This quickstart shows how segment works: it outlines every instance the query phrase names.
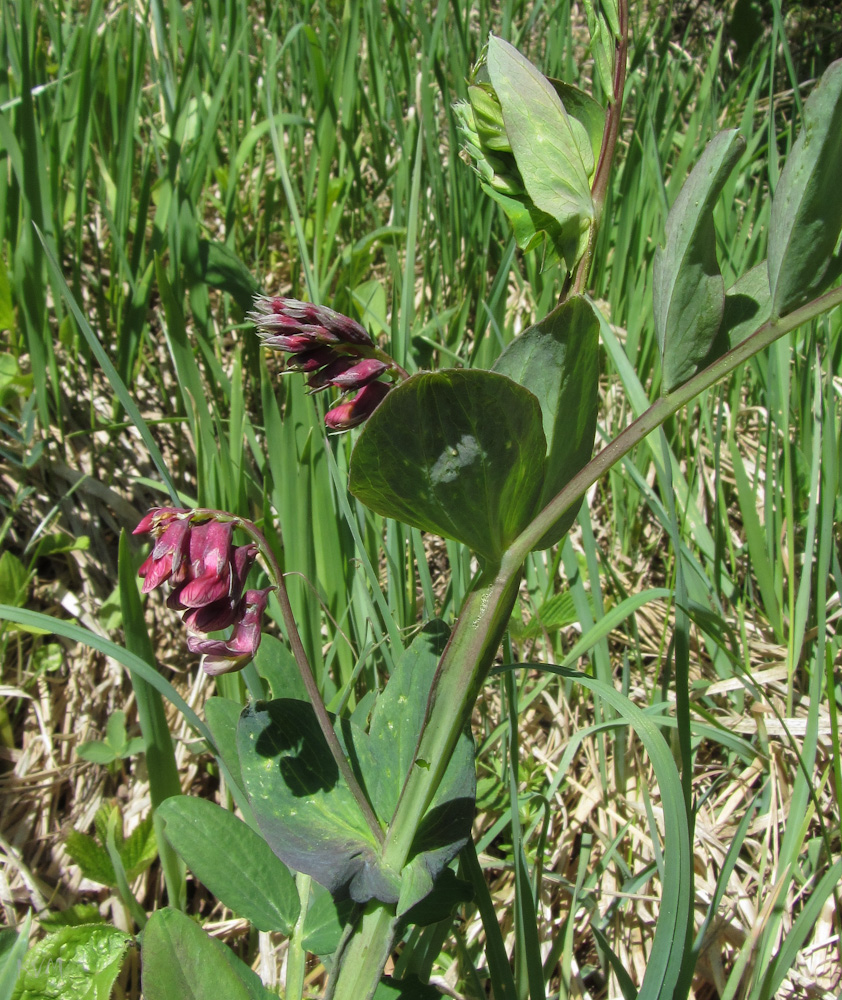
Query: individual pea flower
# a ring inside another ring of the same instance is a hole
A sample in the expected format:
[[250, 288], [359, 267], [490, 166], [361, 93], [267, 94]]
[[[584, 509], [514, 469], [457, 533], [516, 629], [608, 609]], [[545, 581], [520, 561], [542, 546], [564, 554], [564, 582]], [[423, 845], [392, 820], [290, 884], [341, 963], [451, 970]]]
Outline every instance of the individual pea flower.
[[[260, 642], [260, 623], [271, 588], [243, 593], [247, 577], [258, 551], [254, 543], [238, 546], [233, 545], [234, 521], [230, 515], [176, 508], [154, 508], [141, 521], [134, 534], [152, 534], [155, 541], [150, 555], [140, 568], [145, 593], [168, 581], [174, 586], [167, 600], [168, 606], [183, 613], [182, 619], [192, 633], [187, 646], [192, 649], [196, 634], [204, 634], [234, 626], [229, 640], [205, 640], [231, 643], [232, 661], [226, 670], [240, 669], [250, 661]], [[218, 665], [211, 659], [209, 673], [219, 673]]]
[[381, 382], [371, 382], [360, 390], [352, 400], [340, 404], [328, 412], [325, 417], [325, 423], [329, 429], [337, 431], [348, 430], [364, 422], [374, 411], [388, 393], [389, 387]]
[[310, 394], [336, 387], [343, 393], [358, 392], [352, 400], [343, 402], [329, 411], [325, 419], [328, 428], [337, 431], [350, 429], [367, 419], [391, 388], [392, 383], [380, 379], [406, 379], [408, 374], [377, 346], [365, 330], [357, 321], [326, 307], [282, 297], [258, 296], [255, 300], [254, 309], [248, 314], [265, 346], [288, 353], [287, 370], [306, 374]]
[[240, 670], [252, 660], [260, 644], [262, 618], [271, 588], [260, 590], [248, 590], [238, 604], [236, 619], [231, 635], [227, 640], [206, 638], [193, 634], [188, 636], [187, 645], [191, 652], [202, 655], [202, 669], [211, 676]]

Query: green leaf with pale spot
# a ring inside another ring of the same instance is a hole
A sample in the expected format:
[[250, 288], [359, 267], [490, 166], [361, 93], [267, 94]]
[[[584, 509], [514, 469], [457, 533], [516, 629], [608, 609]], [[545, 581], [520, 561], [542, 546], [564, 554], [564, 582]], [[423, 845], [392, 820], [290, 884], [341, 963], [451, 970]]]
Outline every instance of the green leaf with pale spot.
[[[400, 873], [387, 870], [381, 865], [379, 846], [333, 760], [310, 705], [289, 698], [247, 706], [240, 719], [238, 741], [243, 778], [259, 827], [271, 849], [291, 868], [309, 874], [339, 899], [348, 896], [359, 903], [375, 898], [387, 903], [404, 902]], [[389, 824], [413, 761], [438, 662], [448, 637], [447, 626], [437, 621], [427, 625], [401, 657], [373, 710], [369, 734], [344, 718], [335, 727], [359, 781], [384, 828]], [[438, 791], [419, 827], [410, 852], [411, 880], [408, 906], [425, 897], [446, 865], [454, 858], [469, 837], [475, 801], [475, 771], [473, 741], [467, 732], [461, 736]]]
[[350, 490], [359, 500], [378, 513], [464, 543], [479, 554], [494, 560], [529, 522], [542, 487], [546, 447], [539, 404], [535, 396], [502, 375], [486, 371], [450, 369], [415, 375], [391, 391], [368, 421], [353, 451], [350, 472]]

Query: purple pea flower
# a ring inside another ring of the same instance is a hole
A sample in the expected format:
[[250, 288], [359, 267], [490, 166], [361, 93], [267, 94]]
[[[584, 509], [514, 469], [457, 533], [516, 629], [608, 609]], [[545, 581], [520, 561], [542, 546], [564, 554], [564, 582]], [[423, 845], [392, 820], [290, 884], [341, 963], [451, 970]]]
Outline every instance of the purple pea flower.
[[381, 382], [371, 382], [359, 391], [352, 400], [341, 404], [329, 411], [325, 417], [325, 423], [330, 430], [341, 431], [350, 429], [364, 422], [374, 411], [388, 393], [389, 387]]
[[[233, 545], [234, 522], [227, 516], [218, 520], [212, 513], [173, 508], [155, 508], [146, 515], [135, 530], [135, 534], [150, 533], [155, 540], [151, 554], [140, 568], [139, 574], [144, 580], [143, 591], [148, 592], [168, 580], [174, 585], [167, 601], [169, 607], [184, 613], [182, 617], [190, 632], [187, 648], [203, 654], [203, 665], [209, 673], [220, 673], [213, 658], [206, 656], [206, 649], [193, 649], [196, 643], [221, 643], [231, 645], [225, 671], [240, 669], [250, 661], [260, 642], [262, 616], [271, 588], [243, 593], [247, 577], [258, 551], [254, 543], [238, 546]], [[197, 635], [227, 628], [234, 627], [228, 640], [197, 639]]]
[[187, 644], [191, 652], [202, 654], [202, 667], [205, 672], [213, 676], [242, 669], [254, 656], [259, 646], [261, 635], [261, 622], [271, 588], [260, 590], [248, 590], [239, 603], [236, 620], [230, 638], [226, 640], [203, 638], [193, 634], [188, 637]]

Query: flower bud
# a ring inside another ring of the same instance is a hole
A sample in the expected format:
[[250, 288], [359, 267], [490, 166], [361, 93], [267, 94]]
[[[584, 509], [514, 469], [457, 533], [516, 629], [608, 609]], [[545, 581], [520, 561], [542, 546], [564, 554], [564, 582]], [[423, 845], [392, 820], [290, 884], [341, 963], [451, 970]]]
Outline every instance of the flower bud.
[[372, 382], [387, 370], [387, 364], [375, 358], [367, 358], [331, 376], [331, 384], [338, 388], [345, 390], [359, 389]]
[[[373, 346], [373, 342], [366, 331], [358, 322], [327, 307], [282, 297], [258, 296], [248, 317], [255, 325], [266, 345], [295, 353], [328, 343], [346, 343]], [[292, 337], [308, 338], [308, 343], [297, 341], [290, 341]]]

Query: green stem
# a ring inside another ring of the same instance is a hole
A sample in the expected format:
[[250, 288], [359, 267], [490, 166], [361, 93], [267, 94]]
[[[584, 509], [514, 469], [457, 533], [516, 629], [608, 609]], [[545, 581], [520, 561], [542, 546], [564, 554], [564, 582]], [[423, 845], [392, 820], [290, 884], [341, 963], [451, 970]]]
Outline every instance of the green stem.
[[724, 378], [745, 362], [791, 331], [842, 303], [842, 285], [783, 317], [770, 320], [751, 335], [670, 394], [657, 400], [574, 476], [515, 540], [504, 555], [503, 566], [513, 563], [520, 566], [542, 537], [597, 480], [650, 433], [698, 395]]
[[353, 772], [337, 736], [323, 700], [298, 631], [285, 583], [285, 579], [274, 553], [263, 535], [252, 521], [221, 511], [199, 508], [193, 512], [197, 515], [208, 515], [219, 521], [230, 521], [247, 533], [257, 546], [274, 580], [290, 647], [309, 697], [318, 722], [330, 751], [376, 840], [382, 844], [384, 840], [383, 830], [365, 794]]
[[616, 41], [613, 94], [607, 109], [601, 147], [591, 192], [594, 209], [594, 218], [590, 231], [587, 249], [576, 270], [569, 288], [563, 289], [560, 301], [564, 301], [569, 295], [580, 294], [585, 291], [592, 266], [596, 237], [602, 220], [611, 172], [614, 161], [622, 116], [627, 60], [628, 38], [628, 0], [620, 0], [618, 7], [620, 34]]

